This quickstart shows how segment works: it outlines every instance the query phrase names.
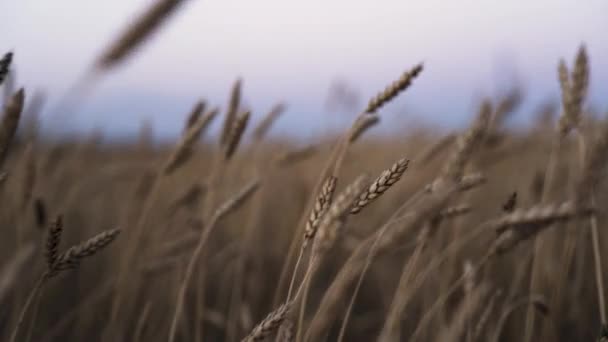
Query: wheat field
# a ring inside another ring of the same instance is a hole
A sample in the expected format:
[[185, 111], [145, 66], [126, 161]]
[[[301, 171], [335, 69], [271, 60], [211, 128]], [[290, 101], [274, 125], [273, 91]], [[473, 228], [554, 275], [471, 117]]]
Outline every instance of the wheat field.
[[[348, 130], [303, 145], [269, 136], [274, 124], [288, 108], [281, 102], [259, 121], [242, 105], [243, 80], [235, 79], [228, 104], [217, 106], [203, 101], [193, 104], [179, 141], [158, 147], [143, 130], [136, 143], [105, 145], [97, 135], [84, 140], [48, 141], [38, 125], [40, 107], [27, 89], [14, 89], [9, 76], [13, 60], [19, 58], [18, 52], [6, 52], [0, 61], [0, 84], [4, 89], [0, 138], [0, 224], [4, 229], [0, 243], [0, 337], [2, 341], [339, 341], [604, 341], [608, 338], [603, 271], [607, 247], [605, 166], [608, 162], [608, 123], [602, 113], [594, 113], [585, 99], [593, 63], [583, 43], [556, 64], [556, 80], [561, 87], [561, 101], [536, 110], [536, 123], [525, 128], [511, 129], [505, 124], [525, 97], [518, 88], [502, 97], [483, 99], [467, 129], [445, 133], [438, 130], [411, 129], [399, 136], [371, 137], [367, 133], [382, 123], [383, 106], [408, 92], [424, 74], [424, 64], [413, 65], [370, 97]], [[93, 65], [85, 82], [91, 82], [125, 59], [179, 7], [181, 0], [160, 0], [114, 41]], [[221, 121], [219, 136], [209, 135], [209, 125]]]

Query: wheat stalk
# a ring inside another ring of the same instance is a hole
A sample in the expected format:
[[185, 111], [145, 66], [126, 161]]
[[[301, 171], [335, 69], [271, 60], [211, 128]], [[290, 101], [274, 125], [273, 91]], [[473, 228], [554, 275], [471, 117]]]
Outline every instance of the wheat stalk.
[[169, 342], [174, 342], [177, 332], [177, 326], [182, 314], [187, 289], [190, 283], [196, 264], [205, 245], [218, 222], [229, 213], [236, 209], [255, 193], [259, 186], [259, 181], [256, 179], [249, 183], [232, 197], [227, 200], [216, 208], [214, 212], [206, 226], [202, 231], [195, 249], [192, 253], [190, 257], [186, 268], [185, 275], [179, 286], [178, 293], [169, 333]]
[[167, 21], [170, 16], [176, 12], [180, 5], [186, 2], [185, 0], [158, 0], [137, 18], [132, 23], [101, 55], [96, 62], [96, 67], [100, 69], [106, 69], [114, 66], [122, 61], [135, 50]]

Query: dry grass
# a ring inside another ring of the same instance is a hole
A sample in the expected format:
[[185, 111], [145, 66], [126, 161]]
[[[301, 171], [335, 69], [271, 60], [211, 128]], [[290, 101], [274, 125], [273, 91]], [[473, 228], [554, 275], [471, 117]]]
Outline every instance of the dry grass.
[[[289, 113], [281, 102], [255, 125], [253, 113], [241, 106], [243, 80], [236, 79], [226, 108], [212, 108], [201, 99], [188, 115], [180, 140], [173, 146], [151, 147], [145, 129], [140, 144], [101, 146], [96, 139], [60, 143], [48, 141], [20, 121], [26, 102], [23, 88], [5, 98], [0, 126], [0, 223], [4, 228], [0, 247], [0, 339], [15, 341], [262, 341], [490, 341], [592, 341], [607, 333], [603, 265], [608, 238], [600, 229], [605, 226], [608, 122], [587, 111], [585, 101], [591, 70], [586, 48], [581, 45], [570, 71], [566, 62], [560, 62], [556, 72], [562, 90], [560, 119], [554, 121], [543, 108], [536, 128], [511, 131], [504, 124], [525, 96], [517, 87], [500, 99], [484, 99], [469, 129], [453, 134], [409, 130], [406, 137], [368, 139], [364, 134], [380, 122], [382, 108], [424, 76], [422, 64], [412, 67], [370, 100], [343, 135], [327, 137], [303, 148], [268, 137], [275, 121]], [[96, 61], [100, 73], [122, 61], [183, 2], [160, 0]], [[200, 140], [214, 118], [224, 116], [220, 136], [203, 145]], [[7, 53], [0, 61], [0, 84], [8, 73], [14, 55]], [[39, 99], [32, 99], [29, 105], [40, 108]]]

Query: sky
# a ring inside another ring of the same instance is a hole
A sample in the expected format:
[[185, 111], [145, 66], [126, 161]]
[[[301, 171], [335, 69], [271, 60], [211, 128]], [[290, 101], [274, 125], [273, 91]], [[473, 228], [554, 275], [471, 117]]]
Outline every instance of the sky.
[[277, 134], [310, 137], [349, 122], [357, 112], [329, 110], [326, 106], [329, 88], [337, 81], [348, 84], [360, 97], [359, 106], [413, 65], [424, 61], [425, 70], [406, 93], [381, 112], [384, 129], [400, 127], [412, 120], [422, 119], [444, 127], [465, 125], [475, 112], [476, 103], [484, 96], [494, 96], [518, 83], [526, 90], [526, 102], [521, 115], [526, 118], [539, 103], [559, 97], [556, 69], [560, 57], [571, 64], [578, 46], [584, 42], [589, 52], [592, 70], [589, 103], [603, 110], [608, 109], [608, 47], [608, 1], [602, 0], [474, 0], [417, 0], [314, 0], [300, 1], [278, 0], [189, 0], [167, 23], [164, 28], [125, 62], [104, 76], [76, 113], [61, 121], [53, 120], [53, 101], [57, 102], [84, 73], [99, 54], [153, 0], [114, 0], [94, 1], [72, 0], [0, 0], [0, 53], [10, 50], [15, 52], [16, 81], [30, 94], [41, 90], [50, 98], [44, 119], [66, 131], [87, 132], [96, 129], [117, 137], [136, 136], [144, 117], [151, 121], [158, 137], [174, 137], [179, 133], [186, 115], [194, 103], [202, 98], [215, 106], [225, 107], [230, 88], [237, 78], [242, 78], [245, 105], [252, 109], [254, 118], [259, 119], [277, 102], [286, 102], [288, 110], [275, 128]]

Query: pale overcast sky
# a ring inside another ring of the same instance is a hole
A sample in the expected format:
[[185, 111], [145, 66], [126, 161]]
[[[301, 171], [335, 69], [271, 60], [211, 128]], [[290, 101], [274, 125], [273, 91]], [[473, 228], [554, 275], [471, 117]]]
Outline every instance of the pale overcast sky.
[[[231, 84], [236, 77], [243, 77], [245, 98], [258, 117], [276, 101], [284, 100], [290, 107], [278, 130], [320, 131], [330, 120], [323, 109], [331, 81], [341, 77], [351, 82], [366, 99], [417, 62], [424, 61], [426, 69], [412, 89], [387, 111], [385, 125], [399, 118], [399, 108], [406, 108], [445, 124], [465, 122], [472, 112], [474, 100], [509, 85], [510, 80], [517, 77], [526, 87], [530, 106], [558, 93], [555, 71], [558, 59], [564, 56], [570, 63], [581, 41], [587, 45], [592, 65], [591, 101], [604, 109], [608, 107], [608, 1], [602, 0], [485, 0], [470, 1], [342, 0], [189, 0], [164, 28], [126, 63], [106, 77], [77, 117], [69, 122], [74, 128], [85, 129], [96, 127], [121, 135], [136, 133], [143, 116], [151, 116], [163, 135], [177, 134], [186, 113], [197, 98], [204, 97], [218, 105], [224, 105]], [[0, 0], [0, 53], [10, 49], [15, 51], [18, 82], [29, 90], [43, 89], [52, 96], [58, 96], [77, 79], [98, 54], [134, 16], [151, 4], [152, 0]]]

